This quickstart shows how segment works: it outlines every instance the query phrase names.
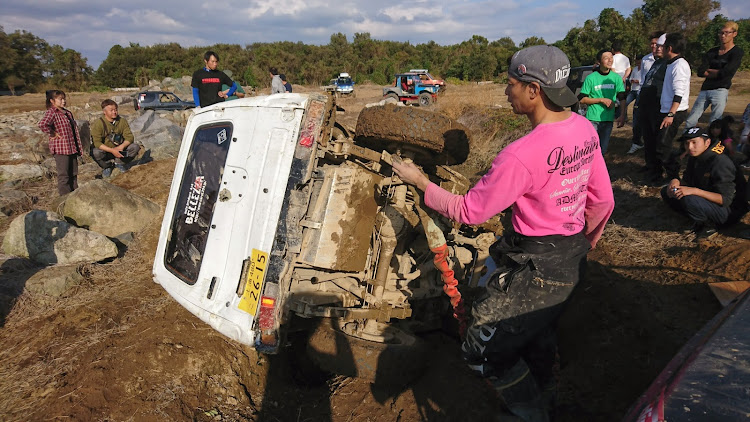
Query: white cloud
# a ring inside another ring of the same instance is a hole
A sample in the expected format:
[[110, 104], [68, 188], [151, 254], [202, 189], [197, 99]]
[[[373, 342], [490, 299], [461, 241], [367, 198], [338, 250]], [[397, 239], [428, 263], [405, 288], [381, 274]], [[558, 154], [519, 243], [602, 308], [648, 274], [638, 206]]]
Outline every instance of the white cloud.
[[[374, 39], [408, 41], [417, 44], [432, 40], [443, 45], [458, 43], [470, 39], [472, 35], [480, 35], [492, 40], [508, 36], [518, 43], [531, 36], [541, 37], [550, 42], [562, 39], [570, 28], [581, 25], [588, 19], [596, 18], [602, 9], [612, 6], [626, 17], [643, 3], [638, 0], [338, 0], [286, 0], [282, 3], [265, 0], [215, 0], [211, 1], [161, 0], [133, 0], [115, 5], [93, 0], [50, 1], [46, 0], [26, 0], [22, 2], [3, 2], [0, 24], [6, 32], [24, 29], [52, 43], [77, 50], [86, 56], [92, 66], [97, 67], [114, 44], [127, 45], [131, 42], [147, 45], [175, 42], [185, 46], [207, 45], [218, 43], [249, 44], [255, 42], [290, 41], [312, 44], [327, 44], [332, 33], [342, 32], [351, 40], [355, 32], [369, 32]], [[721, 0], [721, 13], [735, 20], [750, 15], [746, 0]]]

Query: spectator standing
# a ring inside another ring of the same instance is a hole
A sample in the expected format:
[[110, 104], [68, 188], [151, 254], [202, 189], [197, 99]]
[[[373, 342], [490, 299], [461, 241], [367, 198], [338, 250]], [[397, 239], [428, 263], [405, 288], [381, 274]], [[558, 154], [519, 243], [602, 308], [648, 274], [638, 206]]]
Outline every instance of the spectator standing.
[[620, 76], [622, 80], [623, 84], [625, 84], [625, 82], [629, 77], [632, 71], [630, 61], [628, 57], [621, 52], [622, 47], [621, 42], [617, 41], [612, 44], [613, 62], [612, 70]]
[[[243, 88], [239, 83], [235, 86], [237, 87], [233, 95], [228, 95], [225, 101], [235, 100], [241, 98], [245, 98], [246, 94]], [[231, 87], [225, 84], [222, 84], [221, 91], [229, 92]], [[231, 79], [233, 75], [232, 70], [224, 70], [223, 72]]]
[[271, 84], [271, 94], [285, 93], [286, 91], [284, 84], [279, 75], [278, 70], [274, 67], [269, 68], [270, 75], [272, 79]]
[[[626, 96], [624, 112], [625, 120], [627, 122], [627, 107], [636, 100], [640, 91], [641, 64], [643, 55], [637, 55], [636, 57], [635, 64], [628, 78], [628, 82], [626, 85], [627, 96]], [[633, 118], [633, 140], [631, 148], [627, 153], [631, 154], [641, 148], [633, 150], [633, 146], [641, 144], [640, 139], [641, 138], [640, 131], [637, 120], [637, 107], [634, 103]]]
[[293, 92], [292, 91], [292, 85], [288, 82], [286, 77], [285, 74], [280, 74], [279, 76], [283, 83], [284, 83], [285, 91], [289, 93]]
[[46, 95], [46, 112], [38, 124], [39, 128], [49, 137], [49, 149], [55, 160], [57, 176], [57, 187], [60, 197], [78, 188], [77, 180], [78, 170], [78, 157], [82, 155], [82, 145], [78, 127], [71, 112], [65, 108], [66, 102], [66, 94], [60, 90], [47, 90]]
[[728, 91], [731, 86], [732, 80], [741, 63], [744, 51], [733, 43], [738, 31], [738, 23], [729, 20], [718, 33], [720, 46], [709, 49], [703, 57], [702, 63], [697, 72], [698, 76], [706, 78], [685, 124], [689, 127], [694, 127], [703, 113], [711, 105], [710, 122], [721, 118], [728, 99]]
[[691, 127], [685, 133], [682, 139], [690, 156], [682, 180], [674, 178], [661, 191], [661, 196], [668, 205], [679, 212], [687, 215], [694, 222], [691, 230], [699, 238], [708, 238], [715, 234], [717, 226], [724, 224], [729, 218], [731, 205], [735, 195], [735, 179], [736, 169], [730, 158], [724, 153], [725, 149], [719, 141], [711, 141], [709, 134], [699, 127]]
[[115, 166], [122, 172], [127, 171], [126, 165], [132, 161], [138, 154], [140, 150], [140, 146], [134, 142], [134, 137], [127, 121], [119, 115], [117, 103], [110, 99], [101, 102], [103, 116], [91, 123], [90, 127], [92, 139], [92, 147], [91, 154], [94, 160], [102, 169], [102, 178], [109, 178]]
[[602, 154], [598, 153], [597, 135], [590, 122], [564, 108], [576, 103], [576, 97], [566, 86], [570, 66], [567, 56], [555, 47], [538, 45], [516, 52], [511, 59], [508, 82], [505, 92], [515, 114], [525, 115], [531, 123], [532, 131], [503, 149], [495, 159], [489, 172], [465, 195], [455, 195], [434, 184], [412, 163], [394, 162], [393, 168], [402, 180], [423, 190], [425, 204], [446, 217], [468, 224], [478, 224], [511, 206], [514, 232], [508, 232], [491, 247], [493, 258], [500, 268], [488, 282], [483, 293], [473, 304], [471, 310], [472, 321], [462, 347], [462, 353], [469, 366], [494, 387], [509, 410], [526, 421], [549, 421], [538, 388], [551, 382], [555, 352], [554, 325], [582, 274], [587, 251], [595, 246], [614, 207], [612, 188]]
[[686, 46], [686, 39], [679, 33], [669, 33], [665, 38], [665, 42], [663, 46], [663, 54], [666, 61], [666, 70], [660, 100], [660, 113], [661, 121], [655, 147], [651, 152], [655, 154], [652, 160], [653, 166], [651, 170], [650, 179], [651, 183], [661, 183], [662, 169], [666, 171], [667, 179], [676, 179], [679, 175], [680, 165], [678, 152], [673, 151], [672, 146], [673, 141], [680, 125], [685, 121], [689, 105], [688, 100], [690, 89], [690, 80], [691, 72], [690, 65], [682, 56]]
[[660, 101], [666, 70], [666, 64], [667, 60], [663, 57], [663, 45], [666, 40], [666, 34], [662, 34], [658, 37], [654, 54], [655, 60], [641, 83], [641, 90], [637, 103], [639, 110], [639, 122], [644, 143], [645, 156], [646, 164], [644, 168], [647, 173], [646, 179], [650, 182], [651, 174], [656, 172], [656, 145], [659, 132], [659, 128], [663, 119], [660, 118]]
[[[640, 73], [637, 77], [639, 81], [639, 88], [642, 88], [647, 75], [656, 60], [655, 54], [657, 47], [659, 37], [663, 34], [663, 31], [656, 31], [651, 33], [649, 37], [650, 41], [650, 46], [651, 52], [644, 56], [641, 61], [640, 68]], [[627, 153], [631, 155], [644, 147], [642, 121], [639, 102], [640, 98], [640, 90], [635, 101], [633, 115], [633, 143]]]
[[[223, 101], [234, 93], [237, 88], [237, 84], [228, 77], [224, 72], [217, 70], [219, 59], [218, 55], [212, 51], [207, 51], [204, 55], [204, 59], [205, 67], [194, 72], [191, 83], [194, 101], [197, 107], [206, 107]], [[230, 87], [228, 91], [221, 91], [222, 83]]]
[[[618, 100], [624, 108], [625, 92], [623, 81], [620, 76], [611, 70], [613, 62], [613, 53], [608, 50], [602, 50], [597, 53], [596, 62], [597, 70], [588, 75], [584, 81], [579, 96], [581, 104], [587, 104], [586, 118], [594, 125], [598, 135], [602, 154], [606, 154], [615, 116], [615, 105]], [[624, 123], [624, 114], [618, 118], [618, 127], [622, 127]]]

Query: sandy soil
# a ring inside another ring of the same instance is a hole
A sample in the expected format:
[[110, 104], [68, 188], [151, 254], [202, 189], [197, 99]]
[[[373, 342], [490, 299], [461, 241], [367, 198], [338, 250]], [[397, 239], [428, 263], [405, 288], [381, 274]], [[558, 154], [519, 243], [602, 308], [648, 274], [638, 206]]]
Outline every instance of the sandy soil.
[[[406, 386], [388, 389], [377, 388], [361, 380], [343, 377], [321, 377], [297, 359], [295, 348], [268, 358], [221, 336], [180, 307], [151, 278], [150, 270], [158, 238], [158, 220], [136, 236], [136, 240], [124, 256], [107, 263], [80, 267], [87, 282], [51, 305], [23, 290], [24, 282], [41, 268], [27, 261], [4, 256], [0, 261], [0, 396], [1, 420], [100, 420], [133, 421], [169, 420], [280, 421], [429, 421], [504, 420], [492, 391], [470, 373], [460, 361], [456, 336], [437, 332], [425, 338], [432, 345], [427, 374]], [[628, 155], [630, 127], [614, 131], [607, 160], [618, 206], [597, 249], [590, 253], [586, 280], [580, 284], [559, 326], [560, 360], [556, 421], [618, 421], [681, 346], [721, 308], [707, 283], [750, 278], [750, 241], [736, 238], [738, 230], [749, 228], [750, 218], [707, 241], [695, 244], [680, 233], [690, 224], [661, 204], [657, 188], [644, 187], [637, 169], [644, 164], [642, 155]], [[459, 120], [473, 132], [471, 157], [461, 171], [474, 178], [481, 173], [497, 151], [525, 127], [503, 111], [508, 107], [501, 85], [452, 86], [433, 108]], [[159, 161], [136, 167], [112, 182], [164, 205], [175, 161]], [[364, 104], [380, 100], [380, 86], [359, 86], [356, 98], [342, 99], [339, 118], [353, 128]], [[738, 118], [750, 98], [750, 75], [743, 75], [732, 89], [726, 112]], [[43, 99], [39, 94], [16, 98], [0, 97], [0, 114], [11, 114], [42, 108]], [[53, 201], [54, 180], [46, 180], [20, 187], [36, 197], [35, 209], [47, 206]], [[71, 106], [95, 105], [102, 97], [97, 94], [73, 94]], [[0, 232], [7, 228], [8, 220], [0, 222]], [[508, 126], [497, 131], [498, 121]]]

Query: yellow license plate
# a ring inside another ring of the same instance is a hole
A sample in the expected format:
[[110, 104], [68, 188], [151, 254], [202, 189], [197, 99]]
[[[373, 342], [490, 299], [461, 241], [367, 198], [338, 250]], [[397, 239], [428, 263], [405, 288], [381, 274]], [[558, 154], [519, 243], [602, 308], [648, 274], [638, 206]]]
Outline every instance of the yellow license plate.
[[268, 253], [253, 248], [252, 252], [250, 266], [247, 272], [247, 276], [245, 284], [245, 288], [239, 304], [238, 308], [254, 316], [256, 316], [257, 306], [260, 296], [265, 274], [266, 267], [268, 260]]

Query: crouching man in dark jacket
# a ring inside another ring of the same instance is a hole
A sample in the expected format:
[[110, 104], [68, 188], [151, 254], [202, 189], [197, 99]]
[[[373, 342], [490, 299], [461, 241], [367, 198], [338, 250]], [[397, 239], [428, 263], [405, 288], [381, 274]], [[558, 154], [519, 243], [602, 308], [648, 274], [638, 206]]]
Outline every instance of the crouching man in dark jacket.
[[693, 222], [692, 230], [698, 239], [712, 237], [716, 232], [716, 228], [728, 221], [730, 214], [730, 208], [736, 192], [735, 183], [736, 169], [731, 159], [724, 153], [725, 149], [720, 141], [712, 142], [708, 132], [698, 127], [692, 127], [687, 130], [682, 138], [690, 156], [682, 180], [676, 178], [671, 180], [669, 184], [662, 189], [661, 193], [662, 197], [668, 205], [679, 212], [687, 215]]

